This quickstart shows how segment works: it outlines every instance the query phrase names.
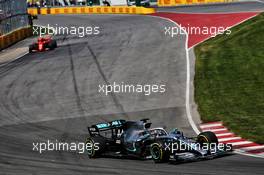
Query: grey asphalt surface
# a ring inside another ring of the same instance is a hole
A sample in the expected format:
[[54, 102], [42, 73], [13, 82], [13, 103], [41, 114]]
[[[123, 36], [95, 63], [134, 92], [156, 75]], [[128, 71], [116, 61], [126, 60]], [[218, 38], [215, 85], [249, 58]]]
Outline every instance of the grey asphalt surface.
[[[87, 134], [87, 126], [99, 122], [116, 119], [130, 119], [134, 120], [149, 117], [155, 126], [165, 126], [169, 129], [177, 126], [190, 136], [194, 134], [185, 116], [185, 102], [186, 64], [184, 42], [186, 36], [179, 36], [175, 38], [164, 37], [164, 27], [173, 25], [165, 20], [146, 16], [142, 22], [142, 16], [89, 16], [81, 15], [79, 16], [54, 16], [40, 17], [39, 21], [42, 25], [75, 26], [99, 26], [101, 31], [100, 35], [90, 36], [81, 39], [75, 36], [57, 36], [60, 47], [53, 51], [41, 53], [30, 54], [6, 66], [1, 67], [0, 83], [1, 93], [1, 102], [0, 106], [1, 116], [0, 139], [7, 141], [0, 146], [1, 153], [14, 156], [17, 162], [20, 156], [23, 159], [36, 159], [40, 161], [39, 173], [47, 169], [41, 166], [53, 160], [69, 163], [75, 163], [81, 156], [74, 154], [53, 152], [41, 155], [32, 151], [32, 143], [49, 139], [71, 142], [78, 141], [84, 141]], [[98, 86], [103, 84], [114, 83], [112, 82], [131, 84], [166, 84], [166, 90], [164, 94], [157, 93], [146, 96], [141, 93], [125, 93], [105, 95], [98, 92]], [[97, 165], [98, 161], [90, 161], [84, 154], [78, 162], [85, 165], [85, 172], [99, 174], [97, 170], [91, 172], [91, 167]], [[13, 157], [11, 167], [3, 165], [4, 172], [13, 171]], [[110, 167], [115, 164], [110, 160], [105, 160]], [[28, 169], [33, 168], [28, 163]], [[26, 167], [15, 165], [22, 169]], [[114, 171], [119, 172], [116, 166]], [[101, 170], [103, 174], [108, 172]], [[8, 161], [7, 156], [4, 160]]]
[[[208, 161], [177, 164], [155, 164], [151, 161], [142, 161], [136, 160], [103, 158], [91, 160], [84, 154], [63, 151], [38, 153], [32, 150], [32, 143], [58, 140], [64, 142], [83, 142], [87, 134], [87, 126], [98, 122], [121, 118], [134, 120], [147, 117], [151, 118], [154, 126], [166, 126], [168, 130], [176, 126], [190, 136], [194, 134], [186, 118], [185, 109], [185, 85], [186, 81], [185, 36], [179, 36], [172, 38], [164, 37], [164, 27], [175, 25], [163, 20], [152, 17], [121, 15], [88, 15], [65, 16], [41, 16], [38, 23], [42, 25], [49, 24], [67, 26], [99, 26], [101, 31], [100, 35], [79, 38], [75, 36], [57, 36], [60, 45], [56, 50], [48, 52], [30, 54], [0, 68], [0, 150], [0, 174], [121, 174], [255, 174], [263, 174], [263, 159], [234, 155]], [[129, 84], [166, 84], [166, 92], [162, 94], [154, 94], [147, 96], [140, 94], [111, 94], [107, 96], [98, 92], [98, 85], [122, 81]]]

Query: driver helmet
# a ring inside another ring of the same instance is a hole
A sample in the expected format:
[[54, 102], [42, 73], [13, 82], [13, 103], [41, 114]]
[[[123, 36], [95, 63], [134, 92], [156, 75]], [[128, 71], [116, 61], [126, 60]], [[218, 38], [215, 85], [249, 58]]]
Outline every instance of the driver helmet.
[[182, 133], [181, 130], [180, 132], [178, 128], [174, 128], [171, 132], [172, 133], [182, 135]]

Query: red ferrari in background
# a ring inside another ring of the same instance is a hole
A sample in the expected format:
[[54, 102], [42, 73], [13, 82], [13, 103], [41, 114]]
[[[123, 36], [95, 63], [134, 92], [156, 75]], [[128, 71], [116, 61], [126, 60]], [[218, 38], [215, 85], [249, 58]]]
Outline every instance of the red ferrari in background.
[[37, 42], [30, 45], [29, 46], [29, 51], [30, 53], [35, 52], [40, 52], [48, 50], [55, 50], [53, 49], [57, 48], [57, 44], [56, 40], [54, 40], [49, 36], [47, 37], [42, 37], [38, 38]]

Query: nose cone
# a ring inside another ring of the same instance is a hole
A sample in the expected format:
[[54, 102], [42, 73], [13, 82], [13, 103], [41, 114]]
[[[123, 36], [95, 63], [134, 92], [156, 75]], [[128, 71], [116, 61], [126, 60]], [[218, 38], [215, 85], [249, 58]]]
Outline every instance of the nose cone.
[[39, 43], [39, 49], [38, 47], [39, 51], [41, 51], [43, 50], [43, 44], [41, 43]]

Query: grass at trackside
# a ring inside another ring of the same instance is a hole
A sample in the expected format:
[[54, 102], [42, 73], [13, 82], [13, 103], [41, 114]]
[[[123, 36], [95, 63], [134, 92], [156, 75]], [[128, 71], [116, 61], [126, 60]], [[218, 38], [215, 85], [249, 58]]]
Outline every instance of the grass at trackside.
[[264, 12], [258, 16], [233, 28], [231, 35], [226, 35], [224, 34], [211, 39], [195, 47], [196, 61], [195, 92], [195, 98], [199, 112], [203, 121], [206, 122], [222, 120], [233, 132], [243, 137], [258, 143], [264, 143]]

